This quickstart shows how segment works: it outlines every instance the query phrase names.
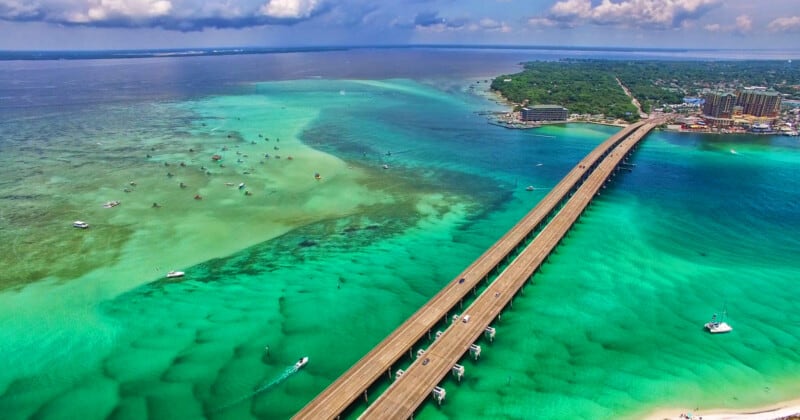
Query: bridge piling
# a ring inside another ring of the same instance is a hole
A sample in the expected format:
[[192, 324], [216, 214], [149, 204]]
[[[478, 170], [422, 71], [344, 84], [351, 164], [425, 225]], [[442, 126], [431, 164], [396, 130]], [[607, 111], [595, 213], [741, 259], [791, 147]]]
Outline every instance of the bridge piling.
[[[605, 181], [630, 148], [655, 126], [651, 122], [640, 122], [627, 127], [600, 144], [582, 160], [519, 222], [456, 278], [465, 278], [467, 285], [460, 287], [458, 282], [450, 282], [426, 304], [300, 411], [294, 418], [301, 419], [334, 418], [342, 414], [358, 397], [359, 390], [363, 390], [365, 402], [369, 404], [368, 387], [383, 376], [383, 371], [388, 367], [390, 377], [392, 364], [401, 358], [406, 348], [412, 363], [402, 376], [397, 375], [393, 384], [369, 406], [362, 418], [407, 418], [414, 415], [416, 409], [463, 353], [466, 344], [471, 346], [491, 321], [500, 320], [506, 303], [512, 308], [514, 294], [536, 273], [542, 273], [541, 268], [560, 241], [595, 196], [599, 194]], [[457, 302], [463, 309], [463, 299], [470, 289], [477, 295], [476, 284], [485, 279], [488, 284], [464, 312], [471, 316], [470, 323], [447, 323], [449, 312]], [[413, 359], [413, 346], [440, 320], [448, 329], [425, 350], [427, 365]], [[530, 236], [534, 237], [530, 244], [524, 243]], [[619, 146], [621, 152], [611, 151]]]

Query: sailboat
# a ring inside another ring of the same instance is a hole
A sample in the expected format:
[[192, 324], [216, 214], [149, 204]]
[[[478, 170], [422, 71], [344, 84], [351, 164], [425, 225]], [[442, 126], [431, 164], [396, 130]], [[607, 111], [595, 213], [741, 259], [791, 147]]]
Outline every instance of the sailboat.
[[732, 331], [732, 327], [725, 321], [726, 315], [726, 310], [723, 310], [722, 315], [718, 320], [716, 312], [709, 322], [704, 325], [704, 328], [708, 330], [711, 333], [726, 333]]

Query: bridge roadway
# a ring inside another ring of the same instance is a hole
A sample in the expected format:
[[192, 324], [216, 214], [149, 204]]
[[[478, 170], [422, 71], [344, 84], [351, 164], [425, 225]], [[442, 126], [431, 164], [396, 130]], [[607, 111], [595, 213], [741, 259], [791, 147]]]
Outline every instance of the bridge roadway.
[[[462, 358], [472, 344], [483, 334], [486, 327], [495, 319], [511, 300], [517, 292], [542, 264], [582, 213], [625, 156], [657, 124], [649, 123], [637, 128], [635, 132], [616, 145], [572, 196], [567, 203], [537, 236], [462, 314], [461, 321], [466, 314], [471, 316], [468, 323], [456, 321], [426, 350], [424, 356], [418, 359], [375, 401], [367, 409], [360, 419], [406, 419], [412, 416], [419, 405], [431, 395], [433, 389], [451, 370], [454, 364]], [[422, 365], [422, 360], [429, 360], [426, 364]]]
[[331, 419], [341, 414], [381, 376], [391, 370], [394, 363], [411, 350], [413, 346], [441, 320], [445, 319], [450, 311], [496, 267], [508, 257], [566, 198], [608, 152], [634, 131], [645, 125], [643, 121], [624, 128], [600, 144], [585, 157], [525, 216], [501, 238], [422, 307], [323, 391], [294, 416], [295, 419]]

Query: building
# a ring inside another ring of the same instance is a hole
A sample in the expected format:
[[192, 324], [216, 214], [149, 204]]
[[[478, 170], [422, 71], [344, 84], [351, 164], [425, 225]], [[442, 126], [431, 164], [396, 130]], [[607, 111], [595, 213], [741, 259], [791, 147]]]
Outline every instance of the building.
[[568, 109], [558, 105], [533, 105], [522, 109], [521, 114], [521, 119], [524, 121], [567, 121]]
[[780, 115], [781, 97], [778, 92], [759, 89], [750, 88], [740, 91], [737, 100], [737, 105], [742, 107], [742, 114], [757, 117], [762, 117], [771, 119], [776, 118]]
[[730, 119], [732, 116], [737, 97], [733, 92], [711, 92], [704, 95], [703, 113], [705, 116], [716, 119]]

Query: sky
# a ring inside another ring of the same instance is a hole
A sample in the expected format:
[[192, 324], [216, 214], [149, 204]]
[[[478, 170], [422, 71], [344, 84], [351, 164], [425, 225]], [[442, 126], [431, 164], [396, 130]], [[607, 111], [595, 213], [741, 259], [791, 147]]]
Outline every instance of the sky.
[[800, 0], [0, 0], [0, 50], [69, 50], [228, 47], [287, 47], [310, 46], [442, 44], [607, 47], [760, 49], [800, 49]]

